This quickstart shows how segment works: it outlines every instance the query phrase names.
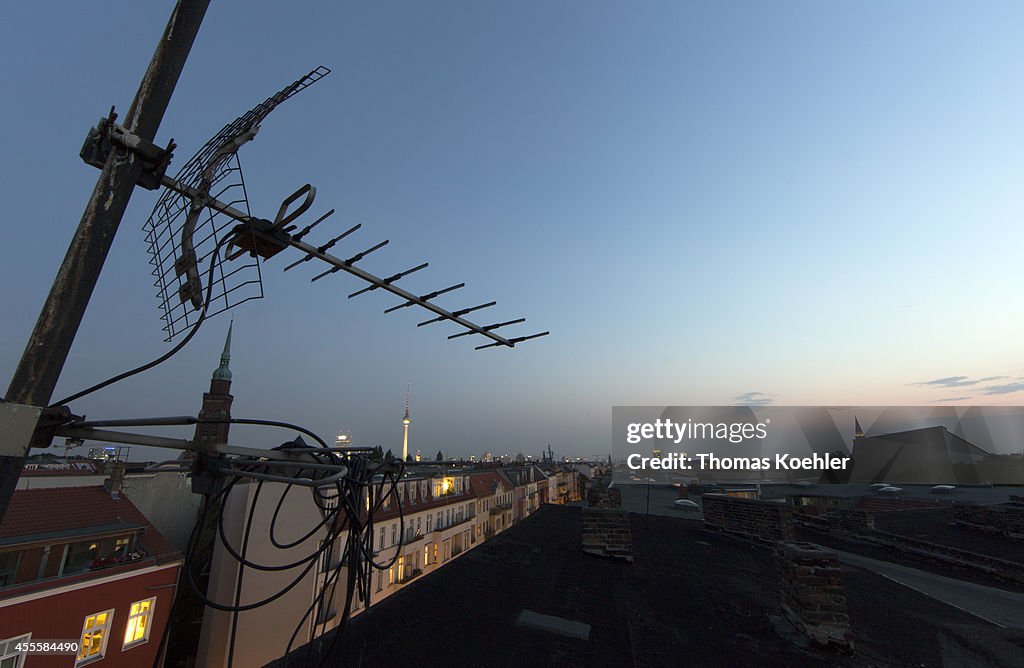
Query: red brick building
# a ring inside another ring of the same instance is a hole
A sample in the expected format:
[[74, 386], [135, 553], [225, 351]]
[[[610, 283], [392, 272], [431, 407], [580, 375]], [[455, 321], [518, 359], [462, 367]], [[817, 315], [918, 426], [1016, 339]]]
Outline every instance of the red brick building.
[[[0, 666], [39, 668], [95, 665], [100, 668], [152, 666], [168, 620], [183, 560], [179, 552], [146, 520], [129, 499], [99, 486], [17, 490], [0, 527]], [[18, 641], [76, 641], [82, 646], [78, 656], [34, 654], [26, 656], [14, 650]]]

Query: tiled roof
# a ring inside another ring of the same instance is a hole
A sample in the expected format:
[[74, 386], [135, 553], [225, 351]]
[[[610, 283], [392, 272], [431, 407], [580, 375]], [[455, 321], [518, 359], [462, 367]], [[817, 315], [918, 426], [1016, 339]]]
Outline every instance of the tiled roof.
[[180, 557], [180, 553], [156, 529], [122, 492], [119, 499], [112, 498], [108, 491], [101, 486], [82, 486], [19, 490], [15, 491], [6, 514], [0, 524], [0, 539], [10, 539], [20, 537], [29, 537], [60, 532], [74, 532], [95, 527], [100, 531], [112, 525], [132, 525], [145, 527], [141, 536], [141, 546], [145, 552], [164, 561], [170, 558]]
[[470, 475], [470, 480], [473, 493], [478, 497], [485, 497], [493, 495], [497, 484], [503, 479], [495, 470], [474, 473]]

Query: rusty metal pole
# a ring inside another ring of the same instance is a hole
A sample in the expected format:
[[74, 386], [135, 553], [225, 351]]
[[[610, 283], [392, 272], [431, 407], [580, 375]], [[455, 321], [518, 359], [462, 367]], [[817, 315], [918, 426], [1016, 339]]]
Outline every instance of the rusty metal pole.
[[[110, 152], [10, 384], [4, 401], [44, 408], [50, 400], [123, 215], [142, 169], [141, 161], [133, 154], [116, 148]], [[178, 0], [123, 123], [128, 131], [149, 142], [154, 139], [209, 4], [209, 0]], [[0, 519], [5, 514], [28, 452], [28, 445], [20, 456], [0, 456]]]

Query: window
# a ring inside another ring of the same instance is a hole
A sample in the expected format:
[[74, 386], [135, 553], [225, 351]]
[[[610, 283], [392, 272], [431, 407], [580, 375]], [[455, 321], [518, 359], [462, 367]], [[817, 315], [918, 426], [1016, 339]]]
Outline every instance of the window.
[[20, 552], [7, 552], [0, 554], [0, 587], [5, 587], [15, 584], [20, 558]]
[[148, 642], [156, 597], [133, 603], [131, 606], [124, 636], [124, 649]]
[[63, 575], [81, 572], [96, 568], [118, 564], [131, 550], [134, 535], [130, 535], [99, 539], [93, 539], [67, 545], [59, 574]]
[[79, 666], [103, 658], [105, 651], [114, 612], [114, 609], [86, 616], [83, 626], [79, 653], [75, 665]]
[[391, 543], [392, 545], [396, 544], [397, 540], [397, 529], [398, 525], [396, 525], [398, 524], [392, 525], [391, 530], [392, 528], [391, 535]]
[[92, 564], [98, 558], [98, 543], [89, 541], [85, 541], [68, 545], [65, 554], [60, 573], [65, 574], [75, 573], [89, 570]]
[[424, 551], [423, 560], [424, 566], [428, 564], [429, 564], [429, 545], [428, 545], [424, 547]]
[[[336, 612], [333, 607], [332, 600], [335, 588], [333, 586], [327, 587], [326, 582], [322, 582], [320, 592], [316, 593], [315, 598], [317, 608], [315, 622], [316, 625], [324, 625], [336, 616]], [[358, 596], [358, 589], [355, 594]]]
[[380, 532], [380, 538], [378, 546], [378, 550], [382, 550], [385, 546], [385, 527], [381, 527]]
[[27, 642], [31, 640], [31, 633], [5, 640], [0, 640], [0, 668], [23, 668], [26, 654], [16, 649], [19, 643]]
[[332, 562], [333, 560], [333, 545], [326, 540], [321, 542], [321, 554], [319, 568], [319, 574], [328, 573], [334, 570]]

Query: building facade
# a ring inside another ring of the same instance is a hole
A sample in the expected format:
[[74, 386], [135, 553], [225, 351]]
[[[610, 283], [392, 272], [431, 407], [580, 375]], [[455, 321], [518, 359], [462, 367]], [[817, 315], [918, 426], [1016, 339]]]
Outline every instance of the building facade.
[[[79, 666], [118, 667], [153, 666], [167, 624], [183, 560], [178, 551], [153, 527], [125, 495], [100, 486], [17, 490], [0, 527], [0, 664], [6, 668], [35, 668]], [[18, 642], [67, 640], [79, 643], [78, 654], [26, 654], [17, 650]]]
[[[356, 615], [447, 564], [531, 514], [540, 506], [538, 487], [565, 475], [566, 485], [575, 472], [560, 470], [549, 477], [535, 467], [510, 467], [479, 470], [424, 466], [406, 474], [396, 485], [394, 496], [377, 487], [374, 492], [386, 499], [373, 517], [371, 550], [377, 567], [371, 574], [366, 593], [353, 592], [351, 614]], [[288, 592], [265, 607], [237, 614], [206, 608], [196, 666], [218, 668], [227, 666], [233, 632], [235, 665], [263, 665], [339, 626], [347, 597], [345, 566], [338, 577], [332, 577], [342, 556], [348, 535], [342, 531], [317, 565], [304, 574], [302, 567], [272, 571], [244, 570], [239, 600], [243, 605], [267, 597], [290, 585]], [[310, 493], [294, 489], [285, 496], [285, 484], [263, 484], [257, 499], [256, 484], [238, 484], [225, 506], [225, 525], [231, 546], [241, 546], [247, 515], [253, 509], [253, 521], [246, 559], [263, 564], [289, 564], [317, 550], [327, 538], [326, 528], [311, 532], [322, 516]], [[239, 579], [238, 562], [218, 543], [214, 551], [209, 592], [216, 602], [232, 602]], [[270, 520], [280, 502], [276, 541], [280, 544], [308, 537], [283, 551], [269, 539]], [[567, 493], [555, 502], [571, 500]]]

